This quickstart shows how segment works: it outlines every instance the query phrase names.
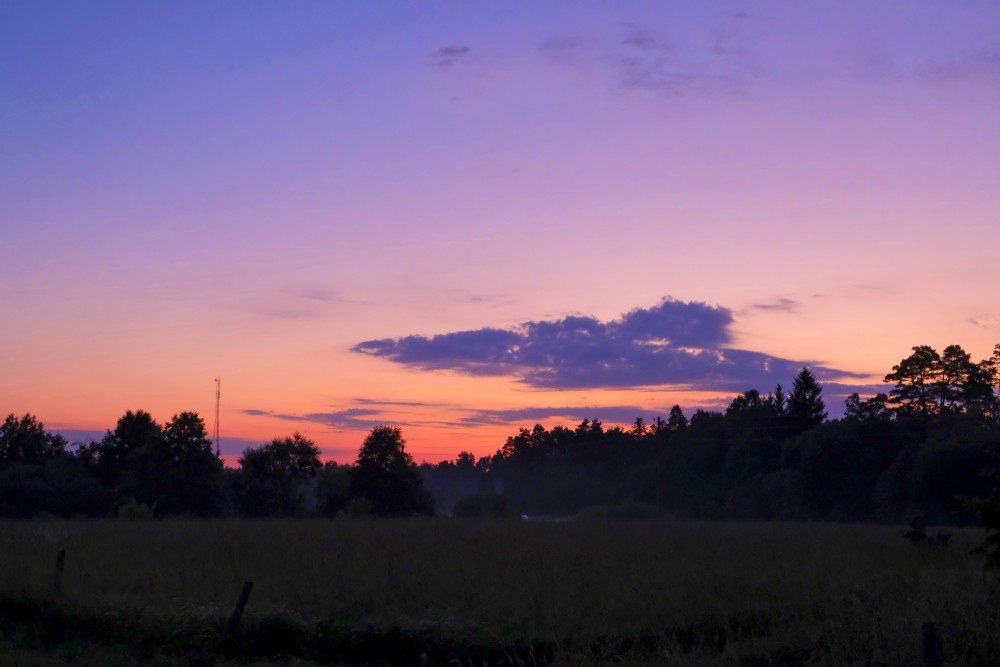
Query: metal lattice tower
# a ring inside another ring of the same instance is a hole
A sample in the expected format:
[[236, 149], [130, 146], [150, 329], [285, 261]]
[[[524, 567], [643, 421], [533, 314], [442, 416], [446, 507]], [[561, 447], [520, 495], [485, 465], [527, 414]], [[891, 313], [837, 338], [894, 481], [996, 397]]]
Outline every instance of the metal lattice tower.
[[219, 424], [220, 418], [221, 381], [221, 376], [215, 379], [216, 387], [216, 402], [214, 432], [214, 437], [217, 457], [221, 456], [220, 443], [220, 428]]

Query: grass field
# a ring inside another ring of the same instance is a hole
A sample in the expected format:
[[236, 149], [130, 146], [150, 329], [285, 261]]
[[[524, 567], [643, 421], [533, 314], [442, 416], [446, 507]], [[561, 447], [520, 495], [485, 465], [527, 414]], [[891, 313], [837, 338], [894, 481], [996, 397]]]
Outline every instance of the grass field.
[[[1000, 586], [967, 551], [983, 537], [981, 531], [956, 531], [949, 549], [931, 550], [902, 539], [902, 527], [777, 523], [770, 524], [651, 521], [522, 522], [412, 519], [405, 520], [163, 521], [58, 521], [0, 522], [0, 629], [5, 634], [0, 662], [28, 664], [174, 664], [292, 660], [338, 663], [474, 665], [492, 664], [827, 665], [921, 665], [921, 622], [935, 618], [943, 636], [946, 665], [998, 665], [1000, 656]], [[245, 579], [255, 583], [238, 638], [223, 642], [226, 622]], [[55, 554], [66, 550], [61, 596], [53, 596]]]

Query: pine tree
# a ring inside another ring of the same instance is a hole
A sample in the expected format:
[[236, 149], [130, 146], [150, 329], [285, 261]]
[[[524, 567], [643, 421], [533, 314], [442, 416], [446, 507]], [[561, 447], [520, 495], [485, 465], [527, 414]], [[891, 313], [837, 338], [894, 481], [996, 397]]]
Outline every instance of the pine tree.
[[940, 355], [931, 346], [921, 345], [912, 348], [913, 353], [892, 368], [892, 373], [885, 375], [884, 382], [893, 382], [896, 386], [890, 393], [890, 403], [896, 406], [899, 412], [930, 414], [936, 413], [938, 409], [937, 399], [941, 393], [935, 390], [941, 380], [942, 371]]
[[667, 425], [667, 429], [671, 431], [677, 431], [686, 429], [688, 425], [688, 421], [679, 405], [674, 405], [671, 409], [668, 418]]
[[822, 387], [808, 368], [803, 368], [793, 381], [793, 390], [787, 401], [787, 416], [790, 423], [795, 432], [801, 432], [819, 425], [826, 419], [827, 414], [822, 396]]

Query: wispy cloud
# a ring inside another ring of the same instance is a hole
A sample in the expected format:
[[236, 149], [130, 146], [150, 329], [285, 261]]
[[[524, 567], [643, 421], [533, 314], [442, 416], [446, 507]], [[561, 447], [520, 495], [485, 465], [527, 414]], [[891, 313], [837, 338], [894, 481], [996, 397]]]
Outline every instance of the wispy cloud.
[[574, 69], [589, 69], [593, 67], [602, 46], [595, 40], [576, 35], [562, 35], [545, 38], [538, 47], [545, 61], [552, 65]]
[[462, 298], [465, 303], [498, 307], [510, 304], [512, 300], [509, 295], [503, 294], [480, 294], [468, 293]]
[[510, 376], [534, 388], [567, 389], [658, 386], [736, 391], [777, 382], [787, 382], [804, 364], [811, 367], [820, 379], [856, 375], [806, 361], [790, 360], [757, 352], [727, 347], [731, 340], [732, 312], [726, 308], [698, 302], [683, 302], [666, 298], [652, 308], [632, 310], [616, 320], [605, 322], [586, 316], [568, 316], [559, 320], [530, 322], [508, 329], [487, 328], [434, 335], [363, 341], [351, 350], [421, 370], [450, 370], [473, 376]]
[[286, 421], [320, 423], [335, 429], [355, 430], [362, 429], [369, 429], [383, 421], [373, 417], [382, 413], [381, 409], [355, 407], [327, 412], [317, 412], [298, 415], [274, 412], [269, 410], [251, 409], [242, 410], [243, 414], [254, 416], [265, 416]]
[[747, 12], [735, 12], [724, 17], [713, 26], [710, 31], [710, 48], [713, 53], [720, 56], [734, 56], [747, 57], [753, 52], [754, 42], [751, 36], [751, 30], [761, 24], [772, 23], [772, 18]]
[[970, 323], [977, 327], [987, 329], [1000, 329], [1000, 315], [994, 315], [986, 314], [968, 318]]
[[774, 302], [766, 303], [752, 304], [751, 308], [762, 310], [778, 311], [792, 313], [797, 311], [800, 304], [794, 300], [789, 298], [779, 297]]
[[267, 319], [288, 320], [323, 320], [342, 312], [366, 305], [364, 301], [348, 298], [322, 285], [289, 285], [260, 293], [255, 293], [246, 297], [242, 307], [256, 316]]
[[453, 45], [436, 50], [431, 55], [432, 61], [435, 66], [441, 69], [449, 69], [467, 57], [471, 51], [471, 47], [459, 45]]
[[367, 431], [378, 425], [385, 423], [401, 426], [419, 426], [445, 428], [459, 428], [469, 426], [464, 421], [441, 419], [437, 415], [444, 413], [449, 415], [468, 410], [454, 404], [437, 402], [383, 400], [370, 398], [354, 398], [350, 406], [327, 411], [320, 411], [298, 414], [284, 413], [272, 410], [256, 409], [244, 409], [241, 413], [252, 416], [264, 416], [286, 421], [322, 424], [336, 430]]
[[450, 404], [409, 402], [378, 401], [371, 399], [359, 399], [363, 404], [389, 407], [396, 406], [426, 410], [446, 408], [462, 415], [453, 419], [441, 419], [430, 416], [401, 420], [388, 410], [376, 409], [351, 408], [330, 412], [317, 412], [298, 415], [278, 413], [264, 410], [244, 410], [244, 415], [267, 416], [287, 421], [317, 423], [339, 430], [368, 430], [381, 423], [390, 423], [401, 426], [414, 426], [459, 429], [488, 425], [521, 425], [546, 421], [557, 418], [575, 425], [584, 419], [599, 419], [604, 422], [614, 424], [632, 424], [638, 416], [651, 422], [658, 416], [666, 417], [670, 408], [652, 409], [628, 405], [556, 406], [504, 409], [489, 409], [461, 408]]
[[414, 401], [389, 401], [367, 398], [356, 398], [352, 401], [359, 405], [403, 407], [450, 407], [450, 404]]
[[[611, 404], [557, 405], [494, 409], [463, 406], [450, 403], [411, 401], [395, 401], [366, 398], [357, 398], [352, 401], [357, 406], [326, 412], [314, 412], [302, 414], [286, 414], [268, 410], [250, 409], [242, 411], [246, 415], [265, 416], [288, 421], [322, 424], [336, 430], [367, 431], [379, 424], [388, 423], [405, 427], [412, 426], [458, 430], [489, 426], [509, 426], [513, 428], [532, 425], [536, 423], [558, 424], [571, 427], [586, 419], [598, 419], [608, 425], [632, 425], [637, 418], [641, 418], [648, 424], [652, 424], [657, 417], [666, 418], [670, 410], [669, 405], [647, 406]], [[849, 394], [857, 392], [865, 396], [889, 390], [885, 384], [857, 384], [824, 381], [823, 392], [831, 418], [843, 415], [843, 401]], [[697, 408], [722, 411], [732, 402], [732, 394], [700, 399], [694, 404], [686, 404], [681, 406], [689, 415]], [[772, 389], [773, 385], [748, 385], [740, 388], [739, 392], [754, 387], [766, 393]], [[790, 388], [792, 376], [778, 380], [785, 386], [786, 393]], [[394, 408], [403, 408], [404, 420]], [[450, 418], [440, 419], [441, 413], [447, 414]]]
[[299, 297], [304, 299], [311, 300], [329, 302], [344, 301], [341, 299], [337, 298], [335, 294], [330, 290], [323, 288], [302, 288], [294, 290], [294, 294]]
[[562, 407], [535, 407], [501, 410], [493, 410], [487, 409], [474, 411], [460, 419], [461, 423], [472, 426], [479, 425], [498, 425], [535, 423], [549, 420], [555, 417], [565, 418], [577, 423], [585, 419], [594, 419], [619, 424], [633, 423], [638, 416], [651, 421], [658, 415], [665, 417], [669, 412], [669, 408], [658, 412], [633, 406], [564, 406]]
[[[823, 14], [776, 7], [773, 14], [704, 11], [697, 16], [614, 26], [606, 34], [564, 34], [546, 38], [538, 48], [549, 65], [582, 72], [619, 90], [647, 93], [665, 99], [701, 96], [752, 97], [775, 86], [807, 86], [831, 82], [935, 87], [942, 85], [1000, 85], [1000, 43], [986, 36], [970, 41], [957, 38], [963, 33], [943, 34], [935, 29], [935, 12], [914, 11], [912, 33], [905, 41], [887, 37], [874, 12], [832, 11], [828, 14], [836, 20], [823, 22]], [[995, 9], [958, 12], [962, 23], [979, 13], [981, 21], [989, 21]], [[788, 40], [788, 35], [808, 31], [815, 37], [803, 43]], [[842, 37], [849, 30], [851, 39]]]
[[654, 33], [646, 28], [632, 28], [608, 59], [618, 73], [619, 85], [626, 89], [644, 90], [670, 97], [675, 97], [697, 92], [738, 92], [743, 87], [732, 72], [714, 62], [726, 57], [724, 52], [716, 51], [713, 58], [700, 62], [689, 57], [689, 53], [675, 48], [671, 41]]
[[963, 56], [944, 61], [929, 63], [916, 69], [914, 75], [917, 79], [931, 83], [957, 83], [974, 82], [994, 84], [1000, 84], [1000, 46], [995, 48], [978, 50]]
[[747, 91], [749, 80], [759, 73], [752, 47], [755, 41], [750, 32], [760, 20], [748, 14], [738, 12], [703, 26], [701, 34], [685, 34], [685, 41], [675, 41], [667, 27], [648, 25], [625, 25], [620, 28], [616, 38], [610, 41], [575, 35], [564, 35], [544, 40], [540, 46], [541, 53], [550, 64], [573, 69], [597, 71], [609, 76], [613, 86], [625, 91], [642, 91], [669, 98], [691, 95], [744, 95]]

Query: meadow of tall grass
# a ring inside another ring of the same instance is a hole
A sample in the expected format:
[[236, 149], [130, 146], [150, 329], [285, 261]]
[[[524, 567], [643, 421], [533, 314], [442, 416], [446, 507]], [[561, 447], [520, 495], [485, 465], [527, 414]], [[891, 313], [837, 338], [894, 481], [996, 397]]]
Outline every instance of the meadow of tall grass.
[[[921, 622], [933, 618], [942, 632], [946, 664], [1000, 665], [1000, 585], [968, 551], [983, 537], [980, 530], [958, 530], [947, 549], [930, 549], [903, 539], [904, 527], [821, 524], [679, 522], [666, 520], [549, 522], [427, 519], [392, 520], [0, 521], [0, 594], [6, 631], [56, 641], [89, 636], [72, 630], [75, 623], [92, 628], [92, 637], [126, 643], [147, 633], [158, 651], [170, 656], [172, 631], [183, 654], [209, 664], [219, 656], [296, 656], [314, 661], [413, 664], [507, 664], [818, 665], [921, 665]], [[244, 580], [254, 581], [240, 646], [214, 644]], [[55, 558], [60, 549], [66, 552], [61, 595], [53, 595]], [[207, 638], [199, 648], [188, 640], [200, 632]], [[46, 623], [59, 625], [59, 631], [32, 628]], [[100, 623], [124, 627], [117, 635]]]

